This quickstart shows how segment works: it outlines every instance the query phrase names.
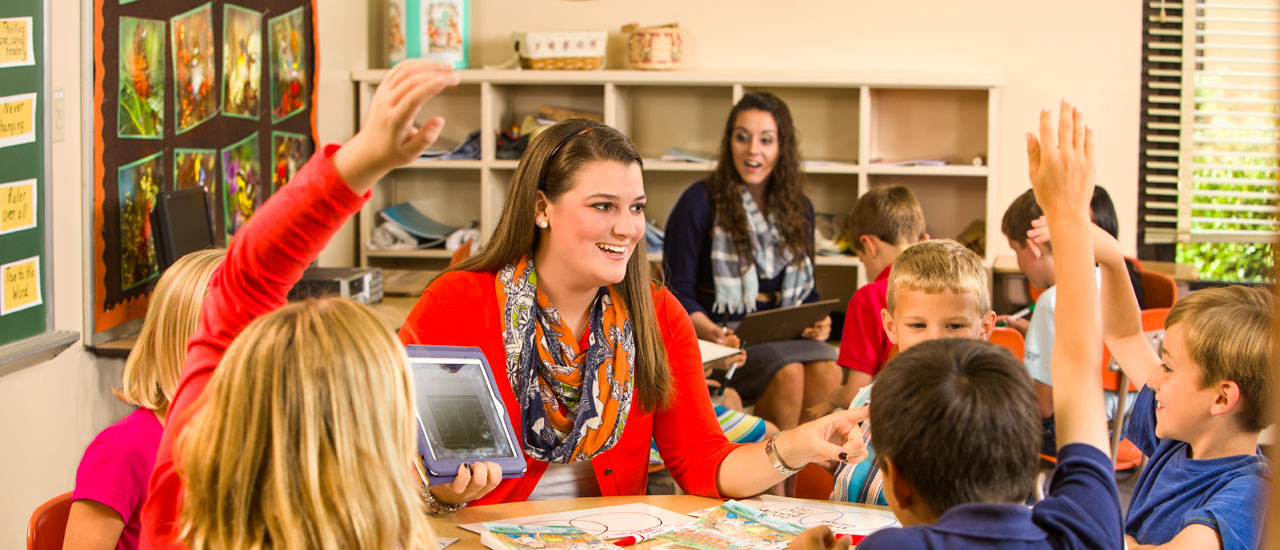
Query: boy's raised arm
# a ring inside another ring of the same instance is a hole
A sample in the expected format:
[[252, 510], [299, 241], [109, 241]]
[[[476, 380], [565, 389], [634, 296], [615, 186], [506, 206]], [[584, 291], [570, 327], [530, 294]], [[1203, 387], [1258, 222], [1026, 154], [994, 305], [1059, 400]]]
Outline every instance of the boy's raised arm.
[[[1140, 310], [1123, 254], [1116, 239], [1096, 224], [1091, 229], [1094, 255], [1101, 272], [1101, 286], [1100, 290], [1103, 333], [1103, 341], [1116, 359], [1127, 377], [1141, 387], [1160, 364], [1160, 358], [1148, 343], [1143, 330]], [[1050, 241], [1050, 234], [1045, 217], [1032, 221], [1033, 230], [1028, 231], [1028, 238], [1037, 245]]]
[[[1094, 271], [1094, 257], [1091, 243], [1086, 239], [1058, 238], [1054, 244], [1055, 273], [1059, 296], [1055, 314], [1055, 339], [1051, 365], [1058, 447], [1071, 443], [1085, 443], [1109, 454], [1101, 379], [1102, 344], [1099, 297]], [[1027, 136], [1031, 180], [1037, 201], [1045, 212], [1051, 232], [1058, 236], [1088, 234], [1091, 226], [1089, 205], [1094, 185], [1093, 144], [1092, 131], [1084, 125], [1082, 112], [1063, 99], [1056, 136], [1050, 112], [1044, 109], [1040, 116], [1040, 137]]]

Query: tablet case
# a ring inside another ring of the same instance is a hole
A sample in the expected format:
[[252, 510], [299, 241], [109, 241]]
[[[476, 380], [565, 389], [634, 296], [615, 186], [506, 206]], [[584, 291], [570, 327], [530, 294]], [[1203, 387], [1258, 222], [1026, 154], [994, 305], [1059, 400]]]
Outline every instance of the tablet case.
[[[478, 360], [483, 368], [486, 386], [495, 402], [499, 421], [500, 436], [506, 437], [511, 448], [516, 452], [514, 457], [491, 459], [482, 460], [499, 464], [503, 474], [503, 479], [521, 477], [527, 468], [520, 444], [513, 429], [510, 416], [500, 397], [492, 371], [481, 349], [476, 347], [410, 345], [405, 348], [410, 359], [459, 359]], [[432, 454], [419, 411], [418, 453], [422, 460], [428, 485], [438, 485], [451, 482], [455, 478], [459, 465], [481, 460], [437, 460]]]
[[780, 340], [798, 339], [805, 329], [829, 315], [838, 305], [841, 300], [831, 299], [794, 306], [784, 307], [763, 311], [759, 311], [746, 315], [735, 330], [744, 347]]

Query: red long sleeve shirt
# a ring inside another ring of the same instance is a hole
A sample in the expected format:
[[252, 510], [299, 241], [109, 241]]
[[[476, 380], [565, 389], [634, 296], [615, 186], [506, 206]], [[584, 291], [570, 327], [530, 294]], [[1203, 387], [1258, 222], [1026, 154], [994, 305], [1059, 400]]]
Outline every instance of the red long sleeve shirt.
[[339, 146], [331, 145], [316, 155], [244, 225], [231, 242], [224, 262], [211, 277], [208, 293], [202, 305], [200, 323], [196, 333], [188, 343], [188, 352], [178, 388], [167, 415], [163, 434], [143, 509], [140, 548], [185, 548], [177, 539], [184, 488], [175, 465], [175, 443], [197, 408], [198, 402], [226, 350], [234, 339], [249, 322], [284, 305], [288, 292], [340, 227], [370, 196], [357, 196], [337, 173], [329, 160]]
[[[657, 319], [672, 372], [674, 398], [669, 409], [646, 413], [637, 400], [633, 400], [622, 435], [614, 447], [591, 460], [603, 496], [645, 494], [650, 440], [655, 439], [666, 466], [686, 493], [719, 498], [717, 475], [721, 462], [737, 445], [727, 441], [712, 410], [692, 322], [676, 298], [663, 287], [653, 291]], [[495, 285], [496, 273], [454, 271], [441, 276], [428, 287], [399, 332], [405, 344], [473, 346], [483, 349], [516, 432], [520, 437], [521, 410], [506, 373], [506, 364]], [[496, 489], [472, 504], [486, 504], [526, 500], [545, 471], [548, 464], [525, 455], [528, 472], [522, 477], [504, 480]]]

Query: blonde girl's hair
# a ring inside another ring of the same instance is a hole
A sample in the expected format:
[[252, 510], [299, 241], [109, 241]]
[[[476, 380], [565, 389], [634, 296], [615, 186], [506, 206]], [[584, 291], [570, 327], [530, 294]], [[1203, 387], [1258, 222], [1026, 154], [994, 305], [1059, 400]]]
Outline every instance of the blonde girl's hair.
[[142, 329], [133, 348], [126, 361], [121, 386], [115, 393], [118, 398], [130, 404], [162, 413], [166, 412], [176, 390], [186, 355], [186, 344], [198, 326], [201, 305], [207, 292], [210, 277], [225, 256], [225, 249], [218, 248], [192, 252], [179, 259], [164, 272], [151, 295]]
[[[495, 232], [480, 252], [446, 270], [481, 272], [496, 271], [534, 250], [540, 234], [534, 227], [538, 192], [542, 191], [549, 202], [556, 202], [576, 184], [576, 175], [588, 164], [596, 162], [612, 162], [643, 167], [641, 157], [631, 140], [619, 131], [606, 125], [582, 119], [570, 119], [549, 128], [533, 139], [515, 170]], [[652, 299], [653, 285], [661, 286], [660, 274], [650, 268], [645, 241], [641, 238], [629, 259], [623, 280], [613, 286], [622, 297], [633, 324], [636, 341], [635, 393], [642, 408], [649, 410], [666, 408], [671, 402], [671, 374]]]
[[190, 550], [225, 549], [401, 548], [419, 550], [433, 547], [425, 506], [417, 491], [421, 482], [414, 469], [416, 417], [410, 376], [404, 350], [373, 310], [349, 300], [332, 298], [291, 304], [251, 322], [229, 347], [201, 399], [203, 403], [178, 441], [177, 467], [186, 487], [181, 519], [181, 537]]

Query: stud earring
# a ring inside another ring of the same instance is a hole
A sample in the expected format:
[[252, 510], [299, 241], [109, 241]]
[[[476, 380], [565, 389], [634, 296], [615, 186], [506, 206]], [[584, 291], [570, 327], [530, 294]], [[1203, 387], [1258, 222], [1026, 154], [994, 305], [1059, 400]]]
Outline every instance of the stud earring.
[[545, 218], [541, 218], [537, 220], [537, 224], [540, 228], [544, 228], [544, 229], [548, 227], [548, 223], [546, 219]]

